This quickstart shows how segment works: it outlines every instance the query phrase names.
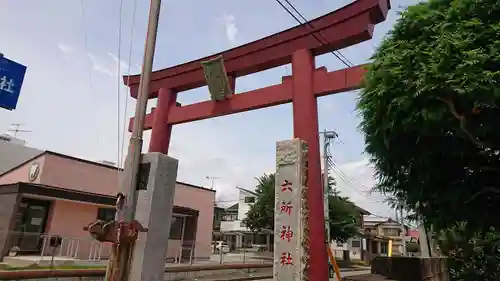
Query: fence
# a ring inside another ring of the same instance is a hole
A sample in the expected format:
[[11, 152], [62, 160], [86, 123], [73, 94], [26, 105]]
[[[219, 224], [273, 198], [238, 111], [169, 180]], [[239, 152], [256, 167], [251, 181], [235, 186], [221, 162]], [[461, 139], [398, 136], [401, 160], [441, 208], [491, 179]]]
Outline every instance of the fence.
[[[272, 264], [225, 264], [221, 265], [199, 265], [177, 266], [166, 267], [164, 277], [164, 281], [197, 280], [202, 280], [207, 278], [211, 280], [230, 280], [234, 281], [255, 280], [267, 279], [272, 278]], [[32, 270], [10, 271], [0, 271], [0, 280], [19, 280], [68, 281], [102, 281], [105, 274], [105, 269], [81, 269], [79, 270]]]
[[[6, 234], [6, 251], [11, 259], [15, 257], [19, 260], [23, 260], [22, 256], [29, 256], [31, 260], [37, 260], [41, 261], [49, 259], [53, 256], [58, 259], [71, 260], [71, 259], [80, 260], [95, 261], [108, 258], [110, 253], [111, 245], [101, 243], [89, 237], [62, 237], [57, 235], [22, 232], [15, 232], [11, 231]], [[61, 244], [57, 247], [50, 247], [50, 239], [55, 236], [61, 237]], [[39, 259], [34, 258], [39, 255]]]
[[[54, 264], [68, 263], [77, 264], [99, 263], [104, 264], [109, 257], [111, 249], [110, 243], [100, 243], [89, 236], [85, 237], [61, 237], [62, 241], [60, 246], [56, 248], [50, 246], [50, 238], [59, 235], [22, 232], [8, 232], [6, 236], [7, 237], [6, 244], [9, 254], [3, 259], [11, 263], [22, 266], [33, 264], [47, 265], [54, 260]], [[210, 244], [206, 242], [175, 240], [169, 240], [168, 247], [165, 253], [165, 262], [175, 264], [192, 264], [209, 263], [213, 264], [242, 263], [261, 263], [272, 262], [272, 252], [263, 251], [259, 248], [243, 248], [232, 251], [217, 251], [214, 243]]]

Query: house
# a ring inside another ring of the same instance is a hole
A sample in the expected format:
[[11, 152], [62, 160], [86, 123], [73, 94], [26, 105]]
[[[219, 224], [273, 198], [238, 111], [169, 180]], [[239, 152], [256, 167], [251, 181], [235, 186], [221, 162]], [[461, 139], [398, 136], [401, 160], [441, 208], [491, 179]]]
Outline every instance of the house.
[[250, 210], [251, 204], [255, 203], [257, 196], [257, 194], [253, 191], [239, 187], [237, 187], [238, 191], [238, 203], [226, 208], [223, 214], [220, 230], [224, 241], [227, 241], [231, 249], [248, 248], [259, 245], [266, 245], [270, 248], [272, 232], [267, 233], [254, 233], [244, 225], [244, 220], [248, 211]]
[[[407, 237], [403, 238], [402, 233], [403, 227], [400, 223], [390, 218], [365, 218], [364, 228], [366, 233], [378, 235], [390, 240], [392, 240], [392, 255], [402, 255], [403, 251], [403, 244], [412, 237]], [[382, 245], [381, 253], [386, 255], [387, 251], [386, 246]], [[405, 225], [404, 227], [407, 234], [409, 227]]]
[[[69, 258], [89, 260], [109, 257], [109, 244], [101, 244], [91, 238], [89, 233], [82, 228], [97, 219], [108, 221], [114, 218], [117, 191], [122, 175], [122, 170], [112, 165], [82, 159], [50, 151], [43, 151], [8, 169], [0, 175], [0, 259], [6, 255], [11, 249], [16, 248], [19, 254], [42, 255], [49, 254], [47, 242], [51, 236], [57, 235], [63, 237], [63, 242], [57, 254]], [[213, 227], [213, 203], [215, 199], [215, 191], [183, 182], [176, 182], [173, 213], [168, 241], [168, 249], [164, 249], [166, 260], [195, 258], [198, 260], [209, 259], [211, 254], [211, 239]]]
[[332, 251], [337, 258], [347, 258], [344, 256], [348, 253], [350, 259], [357, 259], [362, 260], [367, 246], [363, 247], [363, 244], [366, 244], [366, 235], [364, 235], [364, 217], [370, 215], [370, 212], [358, 206], [355, 206], [357, 212], [356, 223], [358, 228], [359, 234], [345, 243], [338, 243], [334, 241], [331, 245]]
[[220, 231], [220, 229], [223, 213], [224, 215], [225, 209], [223, 208], [218, 206], [214, 206], [213, 226], [213, 231]]

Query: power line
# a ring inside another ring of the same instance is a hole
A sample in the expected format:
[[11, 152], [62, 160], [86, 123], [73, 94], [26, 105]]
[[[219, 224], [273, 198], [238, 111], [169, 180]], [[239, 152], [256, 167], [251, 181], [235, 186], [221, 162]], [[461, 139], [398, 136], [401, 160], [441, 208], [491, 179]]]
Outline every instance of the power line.
[[329, 159], [329, 165], [333, 171], [337, 174], [338, 178], [341, 180], [356, 193], [366, 199], [369, 200], [374, 203], [383, 203], [383, 201], [382, 200], [378, 200], [366, 194], [368, 191], [356, 185], [360, 183], [358, 183], [354, 181], [344, 173], [343, 172], [333, 160], [334, 159]]
[[[128, 72], [127, 81], [127, 85], [129, 85], [131, 73], [131, 65], [133, 49], [133, 43], [135, 27], [136, 20], [137, 0], [134, 0], [134, 4], [132, 16], [132, 21], [130, 39], [129, 48], [128, 67], [127, 74]], [[124, 155], [125, 142], [125, 138], [128, 126], [127, 118], [128, 104], [129, 97], [130, 91], [130, 87], [126, 87], [125, 104], [124, 112], [123, 117], [123, 125], [120, 155]], [[122, 165], [123, 163], [118, 163], [118, 166]], [[123, 158], [122, 161], [123, 162]]]
[[121, 54], [122, 22], [123, 4], [123, 0], [120, 0], [119, 11], [118, 37], [117, 70], [117, 165], [119, 165], [122, 161], [120, 142], [121, 135], [120, 132], [120, 116], [121, 104], [120, 100], [121, 92], [120, 90], [121, 86]]
[[[307, 23], [312, 29], [313, 27], [309, 20], [306, 19], [301, 12], [299, 12], [297, 8], [288, 0], [283, 0], [305, 21], [306, 25]], [[333, 51], [331, 53], [335, 55], [335, 56], [339, 55], [340, 56], [352, 66], [353, 64], [339, 51], [338, 50], [336, 55]], [[320, 33], [318, 33], [320, 37], [328, 43], [329, 43], [327, 39]], [[347, 66], [349, 66], [348, 64]]]
[[[92, 71], [93, 73], [92, 66], [92, 61], [89, 50], [89, 42], [86, 21], [86, 13], [85, 4], [84, 0], [80, 0], [80, 8], [82, 23], [84, 39], [84, 44], [85, 52], [87, 55], [89, 64], [88, 71], [88, 90], [90, 95], [92, 96], [93, 89], [92, 76]], [[94, 108], [96, 103], [97, 103], [97, 99], [95, 99], [91, 97], [91, 102], [92, 108]], [[95, 140], [96, 142], [96, 146], [99, 147], [100, 138], [98, 133], [97, 136]], [[93, 115], [95, 119], [97, 115]], [[92, 121], [95, 122], [99, 122], [96, 120]]]
[[[348, 59], [339, 51], [331, 51], [331, 53], [345, 65], [349, 67], [353, 66], [352, 62]], [[282, 0], [284, 1], [304, 20], [307, 25], [313, 29], [314, 29], [314, 27], [292, 3], [288, 0]], [[320, 33], [318, 33], [319, 37], [316, 34], [312, 33], [313, 37], [320, 43], [323, 45], [329, 44], [328, 40]], [[304, 24], [281, 2], [279, 1], [281, 0], [276, 0], [281, 7], [300, 24]]]

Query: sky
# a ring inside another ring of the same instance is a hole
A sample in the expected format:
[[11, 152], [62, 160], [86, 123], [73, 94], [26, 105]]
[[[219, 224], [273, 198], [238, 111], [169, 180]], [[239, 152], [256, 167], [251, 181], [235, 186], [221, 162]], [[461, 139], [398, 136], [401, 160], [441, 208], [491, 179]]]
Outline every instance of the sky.
[[[139, 73], [142, 63], [149, 5], [149, 1], [125, 0], [50, 0], [40, 1], [18, 0], [2, 0], [0, 4], [0, 52], [10, 59], [26, 65], [27, 71], [17, 109], [13, 111], [0, 110], [0, 132], [7, 132], [11, 123], [22, 123], [21, 128], [32, 132], [18, 134], [31, 146], [96, 161], [105, 160], [119, 163], [123, 161], [129, 136], [123, 125], [133, 115], [135, 104], [122, 82], [121, 75]], [[178, 180], [208, 187], [213, 183], [205, 177], [216, 177], [217, 201], [230, 204], [236, 198], [237, 186], [249, 189], [255, 189], [255, 177], [275, 171], [275, 142], [292, 138], [292, 108], [289, 104], [269, 108], [175, 126], [169, 155], [179, 159]], [[154, 70], [172, 66], [253, 41], [297, 25], [296, 21], [274, 0], [239, 1], [235, 0], [200, 1], [191, 0], [179, 1], [168, 0], [162, 2], [154, 66]], [[318, 99], [320, 129], [335, 130], [340, 137], [331, 150], [338, 169], [332, 170], [342, 194], [349, 197], [358, 205], [380, 216], [394, 216], [394, 211], [382, 202], [384, 197], [380, 194], [366, 192], [374, 185], [373, 171], [364, 152], [364, 138], [358, 130], [359, 119], [355, 110], [358, 93], [353, 91]], [[397, 18], [397, 12], [407, 6], [415, 4], [415, 0], [393, 0], [388, 19], [375, 27], [373, 39], [339, 51], [354, 64], [365, 64]], [[291, 74], [291, 66], [289, 65], [236, 79], [236, 93], [280, 83], [282, 76]], [[348, 4], [349, 0], [290, 0], [307, 19], [313, 19]], [[178, 101], [185, 105], [209, 99], [207, 87], [179, 93]], [[326, 66], [330, 71], [343, 68], [343, 64], [330, 53], [316, 57], [316, 67]], [[150, 131], [144, 134], [145, 150], [149, 141]], [[155, 107], [156, 100], [148, 102], [148, 108]]]

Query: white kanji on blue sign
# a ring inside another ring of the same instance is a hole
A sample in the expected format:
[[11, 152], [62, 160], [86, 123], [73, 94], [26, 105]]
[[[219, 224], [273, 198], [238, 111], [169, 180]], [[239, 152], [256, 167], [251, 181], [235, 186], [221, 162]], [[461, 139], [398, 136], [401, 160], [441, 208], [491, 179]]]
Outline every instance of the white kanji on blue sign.
[[25, 66], [1, 56], [0, 57], [0, 107], [10, 110], [12, 110], [16, 108], [25, 74], [26, 70], [26, 66]]

